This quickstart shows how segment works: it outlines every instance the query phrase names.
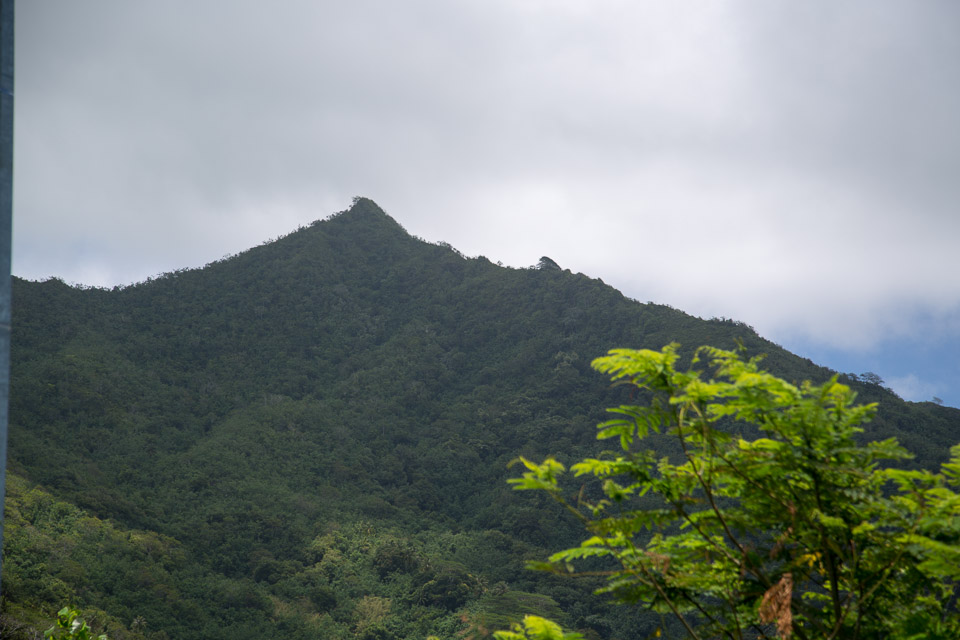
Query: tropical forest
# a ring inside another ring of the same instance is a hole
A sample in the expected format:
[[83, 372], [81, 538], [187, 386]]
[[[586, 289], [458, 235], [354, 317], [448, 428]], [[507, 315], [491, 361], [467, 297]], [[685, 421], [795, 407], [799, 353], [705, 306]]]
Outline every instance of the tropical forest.
[[14, 278], [9, 434], [0, 625], [3, 638], [80, 637], [81, 623], [94, 636], [135, 640], [357, 640], [581, 638], [600, 640], [659, 638], [958, 638], [956, 579], [960, 578], [960, 410], [929, 402], [905, 402], [875, 378], [828, 370], [767, 340], [742, 321], [697, 318], [669, 306], [630, 299], [595, 277], [572, 272], [545, 255], [529, 268], [512, 268], [412, 236], [372, 201], [358, 197], [349, 209], [202, 268], [179, 270], [113, 289]]

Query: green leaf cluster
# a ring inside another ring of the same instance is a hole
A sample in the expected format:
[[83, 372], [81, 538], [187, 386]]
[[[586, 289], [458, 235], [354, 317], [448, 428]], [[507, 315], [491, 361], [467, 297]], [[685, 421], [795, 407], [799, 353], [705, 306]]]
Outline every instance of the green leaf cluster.
[[[616, 349], [592, 364], [615, 381], [651, 394], [649, 404], [620, 406], [610, 410], [617, 418], [599, 424], [598, 439], [617, 438], [620, 450], [571, 465], [574, 476], [592, 478], [597, 488], [569, 498], [559, 482], [565, 467], [552, 458], [538, 465], [523, 459], [528, 471], [511, 482], [516, 488], [546, 490], [582, 519], [591, 535], [578, 546], [554, 553], [545, 569], [606, 575], [605, 593], [674, 616], [692, 638], [960, 638], [960, 619], [955, 606], [960, 564], [960, 444], [939, 473], [894, 467], [912, 456], [892, 438], [860, 446], [855, 439], [876, 411], [876, 404], [856, 404], [854, 393], [834, 377], [823, 384], [792, 384], [760, 369], [758, 358], [744, 359], [739, 353], [704, 346], [695, 353], [689, 368], [680, 369], [676, 344], [659, 351]], [[654, 433], [665, 433], [679, 444], [680, 454], [671, 458], [643, 448], [644, 440]]]
[[[50, 640], [93, 640], [94, 636], [88, 624], [80, 616], [79, 611], [65, 607], [58, 612], [56, 622], [44, 634], [44, 638]], [[108, 640], [107, 634], [101, 634], [96, 636], [96, 640]]]
[[565, 633], [559, 625], [547, 619], [537, 616], [529, 615], [524, 617], [522, 623], [518, 623], [509, 631], [498, 631], [493, 634], [494, 640], [582, 640], [583, 636], [577, 633]]

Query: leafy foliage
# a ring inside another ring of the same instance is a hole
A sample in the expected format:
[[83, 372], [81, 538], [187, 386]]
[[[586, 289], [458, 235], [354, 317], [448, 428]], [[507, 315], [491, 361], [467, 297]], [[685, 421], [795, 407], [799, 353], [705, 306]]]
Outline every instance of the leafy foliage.
[[[571, 572], [578, 563], [608, 576], [604, 591], [625, 602], [640, 603], [675, 616], [692, 638], [953, 638], [960, 637], [960, 618], [955, 609], [960, 562], [960, 447], [955, 446], [940, 473], [884, 466], [911, 457], [894, 439], [858, 446], [854, 440], [876, 411], [876, 404], [856, 405], [854, 393], [834, 377], [821, 385], [793, 385], [760, 369], [757, 358], [743, 360], [737, 353], [709, 347], [698, 349], [689, 370], [679, 370], [675, 344], [658, 351], [615, 349], [592, 365], [615, 380], [652, 394], [649, 404], [610, 408], [615, 417], [598, 425], [598, 439], [615, 439], [621, 451], [572, 464], [573, 475], [593, 477], [601, 484], [602, 496], [592, 499], [581, 492], [576, 502], [566, 500], [558, 482], [566, 467], [552, 458], [538, 465], [523, 459], [528, 471], [511, 482], [519, 489], [547, 490], [578, 515], [592, 534], [578, 546], [554, 554], [545, 568]], [[642, 441], [663, 432], [677, 440], [682, 452], [673, 459], [639, 447]], [[699, 358], [706, 356], [717, 377], [705, 379]]]
[[[88, 624], [80, 616], [79, 611], [66, 607], [58, 611], [56, 623], [44, 633], [44, 638], [51, 640], [93, 640], [94, 636]], [[104, 634], [96, 636], [96, 640], [107, 640], [108, 636]]]
[[524, 617], [523, 622], [515, 625], [511, 631], [501, 631], [493, 633], [495, 640], [582, 640], [583, 636], [577, 633], [564, 633], [559, 625], [547, 619], [537, 616], [529, 615]]

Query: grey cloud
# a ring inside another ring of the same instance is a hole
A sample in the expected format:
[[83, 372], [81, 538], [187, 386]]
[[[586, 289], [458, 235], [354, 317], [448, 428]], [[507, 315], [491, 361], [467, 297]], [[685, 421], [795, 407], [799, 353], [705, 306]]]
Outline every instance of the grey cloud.
[[343, 208], [354, 194], [372, 196], [413, 233], [515, 265], [531, 265], [543, 254], [616, 285], [635, 298], [661, 300], [698, 314], [738, 317], [768, 332], [872, 343], [891, 332], [908, 331], [914, 309], [942, 315], [960, 304], [954, 245], [960, 229], [957, 153], [960, 148], [957, 10], [952, 3], [861, 2], [824, 4], [557, 2], [253, 2], [209, 3], [49, 2], [19, 7], [16, 271], [29, 276], [60, 275], [102, 283], [129, 282], [163, 270], [202, 264]]

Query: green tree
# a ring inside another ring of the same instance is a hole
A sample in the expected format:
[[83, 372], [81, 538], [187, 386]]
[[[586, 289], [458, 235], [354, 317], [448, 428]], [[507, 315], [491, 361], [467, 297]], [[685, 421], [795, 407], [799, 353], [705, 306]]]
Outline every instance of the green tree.
[[[94, 635], [88, 625], [83, 619], [79, 617], [79, 611], [69, 607], [65, 607], [58, 612], [56, 623], [44, 633], [44, 638], [50, 640], [94, 640]], [[96, 640], [107, 640], [107, 634], [96, 635]]]
[[[854, 393], [834, 377], [819, 387], [808, 382], [798, 387], [759, 369], [758, 358], [743, 360], [737, 353], [706, 347], [697, 351], [688, 370], [679, 371], [676, 344], [659, 351], [618, 349], [593, 362], [593, 367], [651, 400], [643, 406], [627, 405], [609, 409], [616, 417], [599, 425], [598, 439], [618, 439], [620, 450], [573, 464], [572, 473], [597, 479], [602, 487], [591, 500], [589, 488], [570, 499], [558, 483], [565, 466], [551, 457], [539, 465], [521, 458], [528, 471], [512, 481], [516, 488], [546, 490], [584, 521], [591, 537], [535, 566], [557, 572], [604, 574], [610, 580], [602, 590], [621, 600], [675, 615], [691, 638], [960, 638], [956, 582], [960, 572], [960, 444], [939, 473], [894, 467], [911, 456], [892, 439], [860, 446], [854, 440], [875, 412], [875, 405], [856, 405]], [[639, 447], [654, 432], [673, 436], [683, 453], [671, 460]]]
[[514, 625], [510, 631], [498, 631], [493, 634], [495, 640], [582, 640], [582, 635], [575, 633], [564, 633], [559, 625], [551, 621], [538, 616], [526, 615], [522, 622]]
[[877, 374], [873, 372], [868, 372], [861, 373], [858, 377], [861, 382], [878, 386], [882, 386], [884, 384], [884, 380]]

